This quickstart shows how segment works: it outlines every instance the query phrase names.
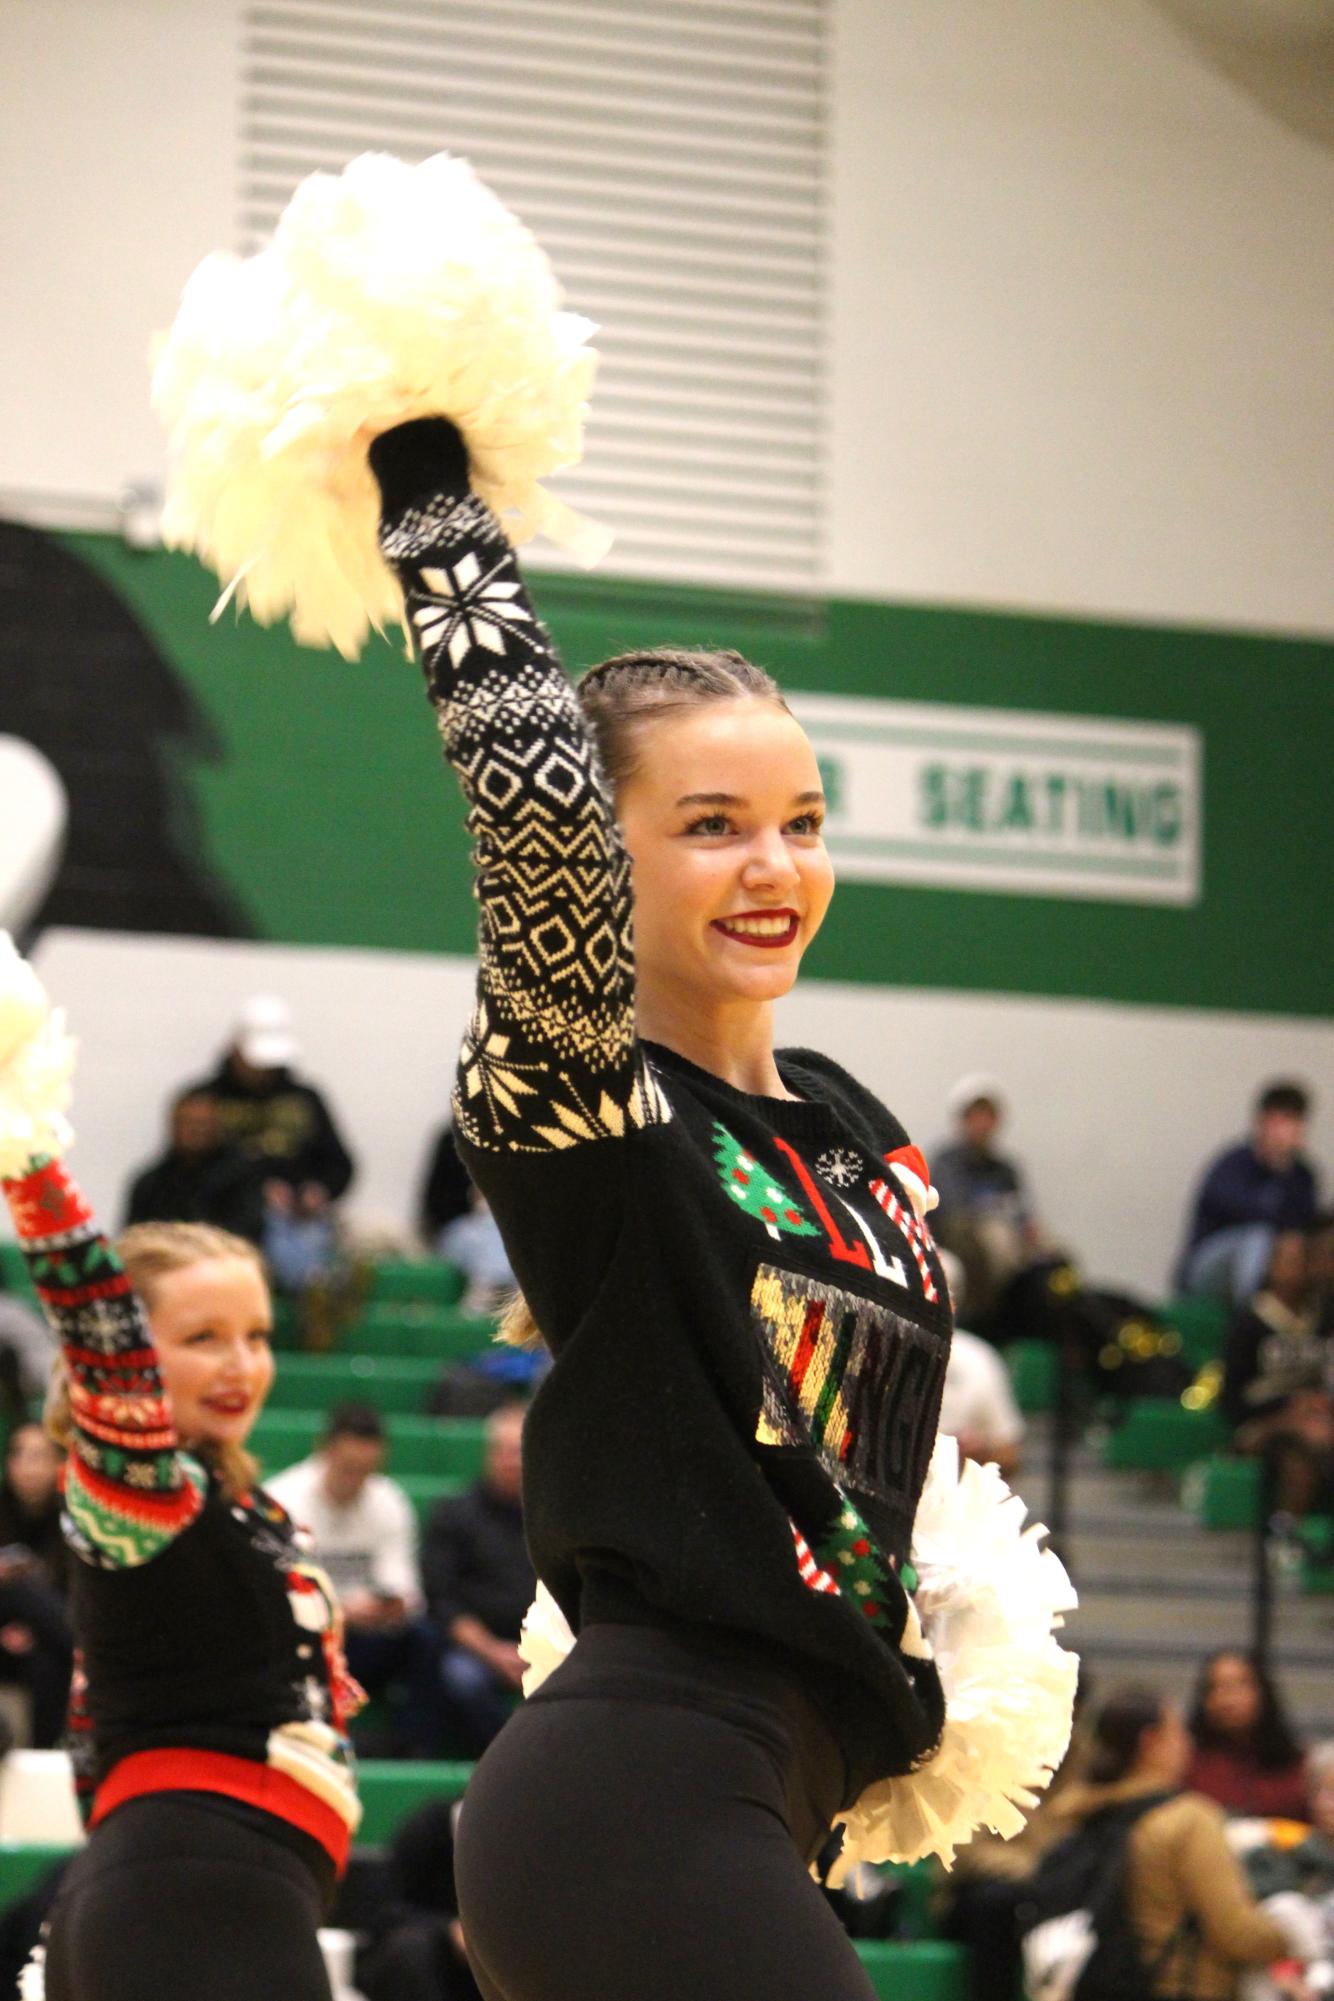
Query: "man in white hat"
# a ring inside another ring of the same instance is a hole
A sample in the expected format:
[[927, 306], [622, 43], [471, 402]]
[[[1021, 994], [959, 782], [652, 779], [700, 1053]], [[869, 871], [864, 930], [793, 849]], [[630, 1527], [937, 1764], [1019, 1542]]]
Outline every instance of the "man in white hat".
[[215, 1074], [190, 1088], [214, 1099], [224, 1137], [241, 1148], [262, 1169], [266, 1217], [264, 1248], [279, 1287], [297, 1292], [329, 1271], [337, 1242], [331, 1209], [351, 1183], [355, 1167], [325, 1099], [316, 1088], [293, 1073], [299, 1052], [288, 1004], [275, 994], [256, 994], [243, 1004], [229, 1045]]

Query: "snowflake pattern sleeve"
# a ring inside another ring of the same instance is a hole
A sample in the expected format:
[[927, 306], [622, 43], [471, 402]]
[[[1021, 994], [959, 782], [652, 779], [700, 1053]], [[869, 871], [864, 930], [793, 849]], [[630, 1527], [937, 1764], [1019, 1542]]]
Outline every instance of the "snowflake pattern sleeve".
[[461, 1054], [454, 1106], [460, 1132], [477, 1147], [542, 1153], [615, 1137], [667, 1118], [667, 1105], [635, 1042], [629, 865], [573, 690], [525, 593], [514, 554], [494, 518], [474, 495], [442, 496], [385, 512], [380, 545], [399, 576], [446, 752], [467, 796], [480, 910], [478, 999]]
[[106, 1568], [127, 1568], [150, 1560], [196, 1518], [203, 1504], [204, 1484], [181, 1455], [143, 1309], [110, 1243], [100, 1232], [86, 1202], [57, 1160], [34, 1160], [24, 1174], [3, 1183], [12, 1218], [47, 1317], [60, 1340], [68, 1381], [74, 1431], [66, 1469], [65, 1508], [79, 1535], [79, 1551]]

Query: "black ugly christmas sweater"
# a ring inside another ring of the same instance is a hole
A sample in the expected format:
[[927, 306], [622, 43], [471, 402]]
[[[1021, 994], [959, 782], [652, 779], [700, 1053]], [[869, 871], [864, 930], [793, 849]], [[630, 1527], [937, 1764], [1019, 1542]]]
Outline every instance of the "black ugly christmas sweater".
[[525, 1443], [525, 1512], [534, 1565], [573, 1625], [603, 1619], [646, 1621], [718, 1635], [720, 1647], [749, 1646], [783, 1668], [820, 1706], [848, 1761], [848, 1801], [872, 1781], [906, 1771], [935, 1745], [943, 1717], [939, 1682], [899, 1575], [935, 1436], [950, 1333], [947, 1289], [919, 1207], [925, 1166], [896, 1120], [833, 1061], [806, 1051], [779, 1053], [780, 1075], [799, 1101], [748, 1095], [635, 1034], [630, 868], [574, 693], [529, 603], [511, 547], [487, 508], [469, 492], [455, 433], [433, 421], [388, 433], [371, 451], [383, 496], [381, 546], [399, 576], [445, 747], [468, 798], [481, 915], [477, 1001], [460, 1057], [454, 1102], [459, 1151], [494, 1210], [518, 1279], [556, 1361], [529, 1414]]

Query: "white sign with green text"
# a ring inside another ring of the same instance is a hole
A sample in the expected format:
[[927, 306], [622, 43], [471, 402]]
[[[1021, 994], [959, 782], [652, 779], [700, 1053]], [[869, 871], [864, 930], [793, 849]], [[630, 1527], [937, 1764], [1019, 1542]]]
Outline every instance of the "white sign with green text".
[[827, 841], [837, 868], [843, 876], [883, 882], [1138, 902], [1196, 903], [1201, 895], [1202, 765], [1199, 732], [1188, 726], [797, 693], [791, 704], [816, 748], [828, 800]]

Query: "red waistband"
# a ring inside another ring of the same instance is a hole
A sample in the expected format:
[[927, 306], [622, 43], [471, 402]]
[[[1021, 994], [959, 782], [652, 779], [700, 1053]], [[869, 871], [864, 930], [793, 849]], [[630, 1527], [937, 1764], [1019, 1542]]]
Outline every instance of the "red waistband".
[[290, 1775], [257, 1762], [221, 1753], [185, 1748], [159, 1748], [132, 1754], [118, 1762], [96, 1792], [88, 1826], [94, 1827], [127, 1801], [160, 1791], [189, 1790], [213, 1792], [242, 1801], [295, 1826], [318, 1842], [330, 1855], [340, 1876], [345, 1869], [352, 1835], [340, 1814]]

